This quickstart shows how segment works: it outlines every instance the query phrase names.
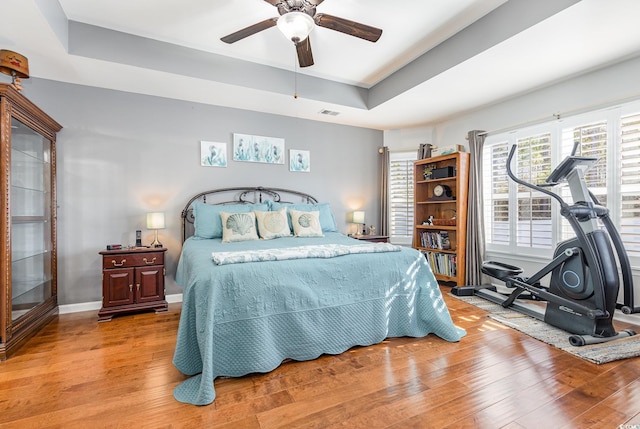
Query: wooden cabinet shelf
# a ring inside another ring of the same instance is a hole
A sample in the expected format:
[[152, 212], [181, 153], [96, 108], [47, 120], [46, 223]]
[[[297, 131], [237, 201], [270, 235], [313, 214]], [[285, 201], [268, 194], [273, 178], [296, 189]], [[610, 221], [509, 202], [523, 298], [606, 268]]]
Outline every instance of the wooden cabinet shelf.
[[414, 227], [418, 230], [449, 230], [456, 231], [458, 226], [454, 225], [417, 225]]
[[456, 200], [444, 201], [437, 201], [433, 200], [435, 201], [419, 201], [415, 203], [418, 204], [446, 204], [455, 203]]
[[1, 83], [0, 89], [0, 186], [3, 196], [0, 200], [0, 235], [2, 242], [0, 250], [0, 360], [5, 360], [44, 325], [54, 318], [58, 311], [57, 292], [56, 201], [55, 197], [56, 169], [56, 134], [62, 127], [9, 84]]
[[[421, 251], [429, 262], [438, 281], [455, 283], [460, 286], [466, 283], [465, 267], [466, 263], [466, 231], [468, 195], [468, 183], [470, 154], [463, 152], [419, 160], [414, 163], [414, 236], [413, 247]], [[453, 176], [425, 179], [425, 170], [443, 169], [453, 172]], [[436, 187], [447, 189], [447, 194], [437, 195]], [[453, 218], [455, 218], [455, 225], [449, 224]]]
[[423, 252], [433, 252], [447, 254], [456, 254], [457, 252], [457, 250], [452, 250], [434, 249], [422, 247], [418, 247], [417, 249]]
[[[434, 183], [452, 181], [450, 182], [455, 182], [455, 178], [447, 177], [444, 178], [432, 179], [420, 180], [416, 181], [416, 185], [417, 184]], [[425, 160], [421, 160], [419, 161], [423, 161]]]

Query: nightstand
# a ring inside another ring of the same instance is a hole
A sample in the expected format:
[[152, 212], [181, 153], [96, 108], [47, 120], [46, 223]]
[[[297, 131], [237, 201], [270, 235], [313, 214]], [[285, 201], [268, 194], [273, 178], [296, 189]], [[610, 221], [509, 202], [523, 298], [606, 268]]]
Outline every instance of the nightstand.
[[168, 311], [168, 305], [165, 299], [164, 279], [165, 275], [164, 256], [167, 248], [131, 248], [133, 249], [111, 250], [98, 252], [102, 257], [102, 307], [98, 314], [99, 321], [108, 321], [115, 315], [140, 311], [153, 310], [159, 312]]
[[373, 235], [353, 235], [350, 237], [360, 240], [372, 242], [388, 243], [389, 241], [389, 237], [387, 236]]

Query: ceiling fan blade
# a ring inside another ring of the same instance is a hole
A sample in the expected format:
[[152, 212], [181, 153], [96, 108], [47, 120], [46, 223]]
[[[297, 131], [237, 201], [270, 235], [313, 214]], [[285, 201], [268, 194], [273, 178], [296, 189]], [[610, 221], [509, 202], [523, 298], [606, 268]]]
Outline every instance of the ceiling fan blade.
[[314, 20], [317, 25], [370, 41], [375, 42], [379, 39], [382, 33], [382, 30], [377, 28], [366, 25], [342, 18], [330, 15], [320, 13], [315, 15]]
[[230, 34], [221, 38], [221, 41], [230, 44], [238, 41], [252, 35], [264, 30], [272, 27], [276, 25], [278, 18], [274, 17], [260, 22], [252, 25]]
[[298, 59], [299, 65], [302, 69], [302, 67], [307, 67], [312, 66], [314, 63], [311, 47], [310, 40], [309, 36], [306, 39], [296, 44], [296, 48]]
[[[277, 6], [285, 1], [286, 0], [264, 0], [268, 3], [272, 5], [277, 7]], [[312, 4], [310, 5], [316, 6], [323, 2], [325, 0], [307, 0], [306, 2]]]

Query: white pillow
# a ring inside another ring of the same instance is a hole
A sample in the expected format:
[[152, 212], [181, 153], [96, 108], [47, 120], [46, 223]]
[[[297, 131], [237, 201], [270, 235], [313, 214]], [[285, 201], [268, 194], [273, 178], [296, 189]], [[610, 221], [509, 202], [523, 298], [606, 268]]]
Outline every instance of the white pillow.
[[292, 235], [289, 226], [286, 208], [286, 207], [276, 211], [256, 211], [254, 212], [257, 219], [259, 236], [263, 239], [270, 239], [288, 236]]
[[252, 240], [258, 240], [258, 237], [256, 227], [256, 220], [254, 212], [238, 213], [220, 212], [222, 227], [222, 242], [234, 242]]
[[302, 237], [322, 237], [323, 235], [319, 218], [319, 211], [300, 211], [292, 209], [290, 211], [293, 228], [295, 236]]

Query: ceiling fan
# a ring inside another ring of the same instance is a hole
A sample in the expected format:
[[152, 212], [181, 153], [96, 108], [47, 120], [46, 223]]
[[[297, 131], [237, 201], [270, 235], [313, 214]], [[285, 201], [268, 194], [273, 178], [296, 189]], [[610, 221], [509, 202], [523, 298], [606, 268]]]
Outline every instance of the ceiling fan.
[[325, 0], [264, 0], [277, 8], [280, 16], [267, 19], [220, 38], [224, 42], [230, 44], [277, 25], [284, 34], [295, 44], [300, 67], [307, 67], [314, 64], [310, 41], [308, 36], [315, 25], [327, 28], [376, 43], [383, 31], [377, 28], [334, 16], [316, 12], [316, 7]]

